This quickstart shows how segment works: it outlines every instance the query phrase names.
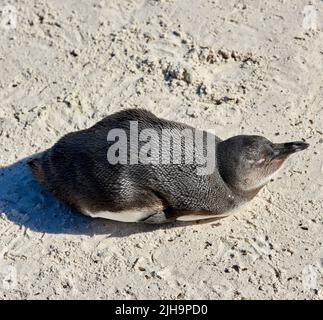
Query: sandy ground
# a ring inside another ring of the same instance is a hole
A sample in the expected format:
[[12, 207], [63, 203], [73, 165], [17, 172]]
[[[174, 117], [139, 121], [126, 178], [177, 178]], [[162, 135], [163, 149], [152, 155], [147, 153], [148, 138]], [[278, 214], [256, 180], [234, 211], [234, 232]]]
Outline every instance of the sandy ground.
[[[81, 1], [9, 0], [0, 2], [0, 142], [0, 299], [7, 299], [124, 299], [255, 299], [323, 299], [323, 160], [323, 67], [323, 1], [291, 1], [250, 1], [127, 0]], [[305, 139], [312, 145], [309, 149], [292, 157], [273, 182], [261, 192], [247, 208], [233, 217], [207, 225], [154, 227], [91, 219], [71, 212], [59, 204], [33, 180], [25, 165], [26, 158], [49, 147], [65, 133], [90, 126], [106, 115], [128, 107], [144, 107], [160, 116], [206, 129], [213, 129], [222, 139], [242, 133], [263, 135], [277, 142]], [[12, 14], [8, 13], [8, 3], [14, 6]]]

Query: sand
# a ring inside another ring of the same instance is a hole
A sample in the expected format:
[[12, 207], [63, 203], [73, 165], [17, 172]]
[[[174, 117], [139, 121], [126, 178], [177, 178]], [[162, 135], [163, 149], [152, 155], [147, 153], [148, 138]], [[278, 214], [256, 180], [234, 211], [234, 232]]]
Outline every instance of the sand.
[[[11, 0], [11, 14], [1, 1], [0, 35], [0, 299], [323, 299], [323, 294], [323, 124], [323, 33], [323, 1], [246, 1], [131, 0], [79, 1]], [[27, 158], [48, 148], [67, 132], [87, 128], [105, 116], [128, 107], [143, 107], [164, 118], [183, 122], [204, 129], [211, 129], [223, 139], [241, 133], [263, 135], [277, 143], [304, 139], [311, 145], [309, 149], [290, 158], [283, 170], [246, 208], [234, 216], [215, 223], [189, 226], [146, 226], [91, 219], [71, 212], [56, 201], [33, 180], [25, 165]]]

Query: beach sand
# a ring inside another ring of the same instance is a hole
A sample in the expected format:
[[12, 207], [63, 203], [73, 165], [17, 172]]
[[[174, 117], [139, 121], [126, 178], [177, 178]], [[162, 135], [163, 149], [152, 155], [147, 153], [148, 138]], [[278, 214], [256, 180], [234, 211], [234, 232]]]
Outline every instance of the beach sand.
[[[117, 0], [89, 1], [19, 0], [0, 3], [0, 180], [0, 299], [299, 299], [323, 299], [323, 102], [323, 1], [260, 1]], [[56, 201], [33, 180], [25, 164], [27, 158], [50, 147], [64, 134], [91, 126], [106, 115], [129, 107], [145, 108], [162, 117], [213, 131], [223, 139], [239, 134], [258, 134], [277, 142], [306, 139], [310, 148], [291, 157], [275, 179], [245, 208], [234, 216], [209, 224], [186, 226], [176, 225], [150, 226], [91, 219], [71, 212]]]

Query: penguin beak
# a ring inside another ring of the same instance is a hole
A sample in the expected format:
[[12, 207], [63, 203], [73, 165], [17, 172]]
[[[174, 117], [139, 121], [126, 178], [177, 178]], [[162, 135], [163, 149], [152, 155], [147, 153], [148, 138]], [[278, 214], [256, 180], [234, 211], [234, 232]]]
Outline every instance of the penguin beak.
[[295, 153], [296, 152], [304, 150], [309, 147], [309, 144], [301, 141], [297, 141], [295, 142], [291, 142], [278, 144], [274, 144], [273, 151], [273, 158], [276, 159], [285, 158], [291, 154]]

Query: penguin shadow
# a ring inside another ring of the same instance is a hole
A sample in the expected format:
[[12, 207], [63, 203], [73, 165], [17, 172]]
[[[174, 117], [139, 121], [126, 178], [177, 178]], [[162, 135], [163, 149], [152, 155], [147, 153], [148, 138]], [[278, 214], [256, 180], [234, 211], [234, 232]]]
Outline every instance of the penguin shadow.
[[157, 225], [130, 223], [125, 223], [103, 219], [94, 219], [83, 215], [70, 209], [56, 199], [35, 180], [26, 164], [31, 157], [19, 161], [9, 166], [0, 168], [0, 213], [4, 214], [4, 219], [8, 219], [18, 225], [40, 233], [61, 234], [87, 235], [91, 236], [101, 234], [109, 235], [112, 237], [125, 237], [132, 234], [152, 232], [158, 229], [167, 229], [176, 228], [181, 226], [194, 225], [197, 223], [174, 223]]

